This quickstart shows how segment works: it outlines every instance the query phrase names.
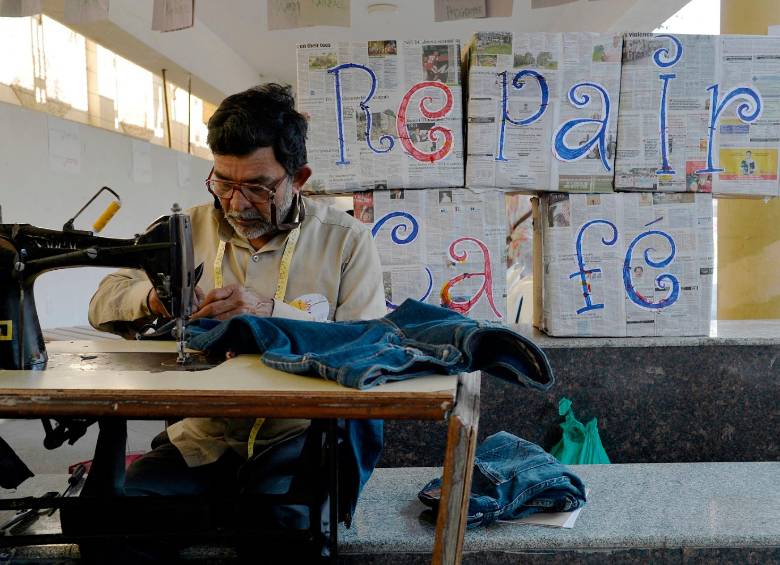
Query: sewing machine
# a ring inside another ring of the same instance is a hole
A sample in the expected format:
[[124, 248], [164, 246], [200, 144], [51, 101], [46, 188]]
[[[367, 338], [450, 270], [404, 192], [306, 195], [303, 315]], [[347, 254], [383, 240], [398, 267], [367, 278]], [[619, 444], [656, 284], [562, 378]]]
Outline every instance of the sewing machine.
[[[172, 317], [173, 334], [177, 341], [178, 362], [186, 362], [184, 326], [192, 312], [192, 299], [197, 281], [197, 271], [194, 266], [190, 220], [175, 203], [171, 215], [160, 217], [145, 232], [130, 239], [118, 239], [95, 236], [92, 231], [73, 230], [73, 220], [68, 220], [61, 231], [40, 228], [27, 224], [0, 224], [0, 369], [42, 369], [46, 367], [47, 356], [43, 337], [38, 319], [33, 292], [34, 281], [41, 274], [50, 270], [82, 266], [140, 268], [146, 272], [160, 299]], [[101, 218], [114, 212], [107, 211]]]

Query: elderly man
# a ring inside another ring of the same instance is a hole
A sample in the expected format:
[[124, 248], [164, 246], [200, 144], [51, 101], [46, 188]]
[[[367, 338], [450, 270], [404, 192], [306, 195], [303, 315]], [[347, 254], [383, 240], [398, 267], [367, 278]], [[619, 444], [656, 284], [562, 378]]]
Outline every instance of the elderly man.
[[[196, 263], [205, 263], [194, 318], [207, 317], [223, 320], [241, 314], [315, 320], [354, 320], [380, 317], [386, 313], [379, 258], [368, 228], [348, 215], [300, 195], [302, 187], [312, 173], [306, 157], [307, 120], [295, 110], [290, 88], [268, 83], [225, 98], [209, 121], [208, 143], [214, 157], [214, 167], [205, 184], [214, 202], [190, 208]], [[129, 468], [125, 487], [129, 494], [189, 495], [210, 492], [257, 492], [271, 478], [288, 475], [302, 448], [309, 420], [188, 418], [172, 425], [154, 441], [154, 449]], [[127, 334], [153, 316], [166, 316], [165, 308], [141, 271], [121, 270], [104, 278], [90, 304], [89, 321], [98, 329]]]

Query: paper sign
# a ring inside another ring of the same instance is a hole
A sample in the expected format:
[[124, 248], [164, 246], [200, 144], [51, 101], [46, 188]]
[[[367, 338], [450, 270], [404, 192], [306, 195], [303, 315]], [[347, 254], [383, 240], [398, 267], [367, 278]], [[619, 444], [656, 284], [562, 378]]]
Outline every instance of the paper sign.
[[268, 30], [278, 30], [302, 27], [300, 23], [301, 5], [301, 0], [268, 0], [267, 5]]
[[179, 30], [194, 26], [194, 0], [155, 0], [153, 11], [152, 30], [165, 32]]
[[513, 8], [513, 0], [486, 0], [486, 7], [487, 17], [511, 17]]
[[[575, 510], [568, 512], [541, 512], [522, 518], [515, 520], [498, 520], [499, 523], [513, 524], [537, 525], [556, 528], [572, 529], [578, 517], [584, 506], [581, 506]], [[590, 499], [591, 489], [586, 489], [586, 499]]]
[[487, 13], [485, 0], [436, 0], [434, 6], [434, 18], [435, 22], [486, 17]]
[[531, 5], [532, 9], [553, 7], [565, 4], [570, 3], [576, 2], [578, 0], [533, 0]]
[[81, 24], [104, 20], [108, 20], [109, 8], [109, 0], [65, 0], [64, 7], [64, 17], [65, 23], [72, 24]]
[[41, 0], [0, 0], [0, 17], [26, 17], [42, 13], [41, 4]]
[[768, 27], [768, 35], [775, 36], [776, 36], [780, 35], [780, 25], [771, 25], [769, 26]]
[[55, 118], [49, 117], [48, 121], [49, 131], [49, 162], [51, 170], [57, 172], [64, 172], [77, 175], [81, 170], [81, 144], [79, 128], [78, 124]]
[[186, 187], [190, 185], [191, 181], [191, 166], [190, 155], [181, 153], [180, 152], [177, 156], [178, 186], [182, 187]]
[[152, 173], [151, 146], [149, 142], [138, 140], [132, 140], [132, 178], [134, 182], [139, 183], [148, 184], [152, 182]]
[[333, 26], [349, 27], [351, 23], [350, 12], [351, 0], [268, 0], [267, 5], [268, 30], [276, 30], [328, 25]]
[[350, 27], [351, 22], [350, 15], [350, 4], [351, 0], [300, 0], [300, 22], [301, 26], [331, 26]]

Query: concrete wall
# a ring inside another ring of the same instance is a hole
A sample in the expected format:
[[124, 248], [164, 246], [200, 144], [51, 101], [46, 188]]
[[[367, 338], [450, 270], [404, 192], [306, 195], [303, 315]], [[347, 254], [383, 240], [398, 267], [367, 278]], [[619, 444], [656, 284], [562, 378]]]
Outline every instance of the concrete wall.
[[[209, 161], [101, 129], [63, 120], [17, 106], [0, 103], [0, 203], [3, 223], [28, 223], [41, 227], [59, 229], [102, 185], [108, 185], [121, 195], [123, 206], [101, 234], [110, 237], [131, 237], [142, 230], [157, 217], [168, 212], [174, 201], [185, 207], [209, 200], [203, 182], [212, 166]], [[35, 295], [42, 328], [86, 324], [88, 303], [98, 283], [108, 270], [93, 268], [76, 268], [44, 274], [36, 281]], [[80, 147], [80, 170], [76, 172], [57, 171], [50, 164], [50, 129], [62, 125], [71, 130]], [[149, 147], [151, 175], [133, 174], [133, 143], [142, 149]], [[89, 229], [109, 201], [105, 199], [87, 209], [75, 224], [78, 229]]]

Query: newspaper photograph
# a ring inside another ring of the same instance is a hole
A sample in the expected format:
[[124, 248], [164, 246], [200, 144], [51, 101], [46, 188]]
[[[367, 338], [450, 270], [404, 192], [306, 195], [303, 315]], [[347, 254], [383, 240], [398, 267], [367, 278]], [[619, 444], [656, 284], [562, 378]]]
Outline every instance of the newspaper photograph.
[[710, 319], [714, 260], [711, 195], [688, 193], [655, 193], [578, 195], [560, 193], [540, 196], [536, 212], [534, 237], [541, 240], [541, 256], [535, 263], [539, 273], [535, 273], [536, 325], [552, 336], [667, 336], [708, 335]]
[[474, 319], [500, 321], [506, 320], [506, 242], [507, 232], [504, 199], [477, 190], [448, 188], [444, 189], [414, 190], [395, 189], [354, 194], [354, 213], [356, 218], [370, 225], [380, 255], [387, 306], [393, 309], [409, 298], [449, 308]]
[[618, 119], [620, 141], [617, 150], [615, 190], [675, 192], [708, 192], [718, 195], [778, 196], [780, 188], [778, 181], [778, 150], [780, 146], [780, 88], [777, 78], [780, 67], [780, 37], [678, 35], [627, 33], [624, 38], [620, 109]]
[[587, 192], [611, 192], [614, 160], [616, 148], [622, 38], [620, 34], [478, 32], [471, 40], [466, 58], [468, 99], [467, 108], [467, 158], [466, 185], [472, 187], [496, 187], [535, 191]]
[[462, 91], [460, 83], [460, 42], [456, 40], [401, 40], [390, 39], [356, 42], [310, 43], [297, 45], [297, 109], [309, 116], [308, 159], [314, 173], [304, 189], [310, 193], [346, 193], [370, 189], [450, 187], [464, 185], [462, 117]]

